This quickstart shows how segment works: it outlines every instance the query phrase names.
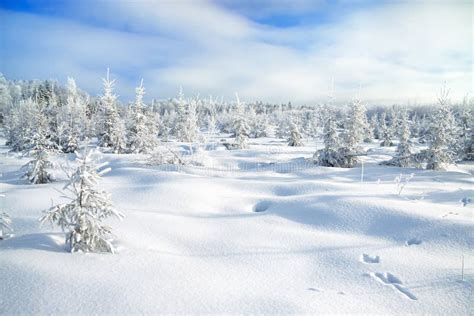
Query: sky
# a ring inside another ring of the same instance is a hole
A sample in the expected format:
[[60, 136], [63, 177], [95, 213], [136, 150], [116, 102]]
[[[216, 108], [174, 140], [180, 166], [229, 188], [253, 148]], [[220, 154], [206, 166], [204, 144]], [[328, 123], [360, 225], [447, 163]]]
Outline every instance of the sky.
[[79, 87], [93, 95], [101, 94], [101, 80], [109, 67], [121, 99], [133, 99], [134, 89], [143, 77], [148, 99], [162, 99], [176, 96], [181, 86], [187, 96], [218, 96], [231, 101], [237, 91], [242, 100], [259, 100], [278, 103], [313, 104], [324, 102], [332, 95], [337, 102], [348, 102], [358, 93], [368, 104], [388, 104], [399, 103], [422, 104], [435, 102], [444, 81], [451, 90], [451, 99], [456, 102], [473, 93], [473, 7], [470, 0], [397, 1], [343, 0], [165, 0], [160, 1], [132, 0], [72, 0], [52, 1], [0, 0], [0, 71], [9, 79], [56, 79], [64, 83], [68, 76], [75, 78]]

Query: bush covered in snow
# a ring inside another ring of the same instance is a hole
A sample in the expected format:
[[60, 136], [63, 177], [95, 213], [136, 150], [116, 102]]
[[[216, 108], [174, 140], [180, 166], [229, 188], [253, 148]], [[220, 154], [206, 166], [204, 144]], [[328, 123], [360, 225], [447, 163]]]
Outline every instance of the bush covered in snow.
[[109, 171], [111, 168], [103, 169], [107, 163], [100, 164], [96, 164], [93, 159], [93, 151], [88, 151], [83, 154], [77, 154], [77, 162], [79, 165], [74, 173], [69, 176], [69, 180], [64, 189], [68, 191], [72, 194], [71, 201], [65, 204], [59, 204], [52, 207], [40, 218], [40, 223], [50, 222], [59, 226], [66, 231], [66, 242], [71, 252], [114, 252], [115, 249], [112, 243], [112, 229], [102, 221], [110, 217], [115, 217], [120, 219], [124, 216], [114, 208], [107, 193], [98, 189], [97, 185], [102, 175]]

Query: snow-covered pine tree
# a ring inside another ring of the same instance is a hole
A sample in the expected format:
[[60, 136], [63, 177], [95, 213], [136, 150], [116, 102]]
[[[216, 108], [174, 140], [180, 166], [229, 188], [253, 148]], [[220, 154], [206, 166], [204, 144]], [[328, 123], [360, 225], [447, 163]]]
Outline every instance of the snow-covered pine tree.
[[290, 118], [289, 121], [289, 131], [288, 146], [296, 147], [303, 146], [302, 136], [299, 130], [298, 126], [294, 120], [294, 118]]
[[186, 134], [185, 141], [188, 142], [195, 142], [198, 137], [198, 129], [199, 131], [198, 122], [198, 99], [196, 98], [191, 100], [188, 103], [188, 107], [186, 113], [186, 123], [185, 121], [186, 126], [185, 131], [186, 129]]
[[449, 89], [444, 86], [442, 87], [438, 100], [438, 108], [432, 118], [428, 134], [428, 142], [429, 146], [427, 150], [423, 151], [424, 158], [427, 162], [426, 168], [436, 170], [443, 169], [448, 165], [454, 162], [454, 153], [451, 146], [456, 143], [455, 134], [455, 121], [449, 102]]
[[379, 122], [377, 118], [378, 117], [376, 113], [375, 113], [371, 116], [370, 120], [369, 125], [372, 130], [372, 134], [375, 139], [380, 139], [381, 134], [379, 124]]
[[2, 240], [8, 238], [13, 230], [11, 225], [12, 223], [11, 219], [8, 214], [7, 214], [4, 212], [0, 212], [0, 240]]
[[77, 160], [78, 166], [74, 173], [69, 175], [69, 181], [64, 188], [72, 194], [71, 201], [66, 204], [59, 204], [52, 207], [39, 219], [42, 224], [50, 222], [59, 226], [66, 231], [66, 242], [71, 252], [109, 252], [114, 253], [115, 249], [112, 243], [112, 229], [104, 223], [104, 220], [110, 217], [115, 217], [122, 220], [123, 215], [114, 208], [107, 193], [97, 188], [98, 183], [102, 175], [109, 171], [110, 168], [103, 169], [108, 163], [97, 164], [94, 160], [92, 151], [85, 151], [85, 153], [78, 153]]
[[131, 117], [128, 128], [128, 147], [131, 153], [147, 153], [153, 150], [156, 145], [155, 129], [152, 130], [153, 122], [149, 122], [150, 118], [145, 115], [143, 100], [143, 97], [145, 93], [145, 89], [143, 86], [143, 81], [142, 79], [140, 86], [136, 88], [136, 99], [132, 109]]
[[5, 121], [5, 125], [7, 137], [7, 145], [11, 146], [12, 151], [23, 151], [30, 147], [33, 133], [35, 128], [36, 117], [35, 117], [38, 111], [38, 104], [30, 98], [21, 101], [17, 104], [13, 105], [7, 115]]
[[2, 119], [10, 106], [12, 102], [12, 99], [9, 88], [9, 84], [8, 82], [2, 73], [0, 73], [0, 119]]
[[392, 139], [392, 130], [387, 126], [386, 117], [386, 113], [385, 111], [380, 114], [379, 120], [380, 122], [380, 127], [382, 139], [380, 146], [385, 147], [393, 146], [394, 145]]
[[104, 92], [103, 96], [101, 96], [101, 107], [102, 112], [101, 119], [101, 130], [99, 140], [99, 146], [112, 148], [114, 152], [119, 153], [123, 152], [126, 147], [125, 136], [125, 129], [124, 124], [117, 110], [117, 97], [113, 92], [115, 80], [110, 80], [109, 69], [107, 69], [107, 77], [103, 78]]
[[177, 102], [176, 113], [176, 120], [174, 128], [174, 133], [178, 140], [182, 142], [194, 142], [197, 137], [197, 100], [191, 100], [188, 102], [185, 101], [183, 91], [181, 87], [180, 90]]
[[351, 106], [350, 113], [346, 120], [343, 141], [339, 150], [340, 159], [341, 159], [340, 167], [351, 168], [357, 164], [358, 160], [358, 156], [362, 150], [360, 143], [364, 140], [365, 136], [366, 126], [365, 127], [366, 120], [365, 107], [358, 96], [353, 101]]
[[459, 160], [474, 160], [474, 130], [473, 109], [474, 107], [470, 108], [467, 107], [462, 109], [459, 115], [459, 121], [457, 149], [457, 155]]
[[410, 138], [410, 129], [407, 110], [405, 109], [400, 113], [399, 118], [400, 136], [400, 141], [397, 148], [397, 155], [390, 160], [382, 163], [388, 165], [402, 167], [407, 167], [418, 166], [416, 159], [416, 157], [413, 153]]
[[85, 133], [84, 129], [86, 122], [85, 107], [85, 103], [78, 91], [74, 78], [68, 77], [66, 88], [67, 90], [67, 96], [66, 103], [60, 110], [59, 116], [61, 121], [59, 124], [58, 129], [60, 143], [60, 147], [63, 152], [70, 153], [76, 151], [79, 147], [79, 143], [83, 138]]
[[25, 152], [34, 158], [22, 167], [26, 170], [23, 178], [34, 184], [41, 184], [51, 182], [55, 180], [54, 176], [47, 170], [54, 166], [52, 162], [49, 159], [49, 151], [53, 150], [54, 145], [47, 136], [48, 123], [44, 114], [38, 109], [35, 114], [35, 127], [31, 139], [30, 147]]
[[315, 160], [319, 165], [329, 167], [340, 167], [343, 160], [341, 156], [340, 149], [340, 140], [338, 135], [336, 123], [333, 111], [328, 111], [328, 112], [324, 121], [323, 139], [324, 143], [324, 148], [316, 152], [314, 156]]
[[248, 137], [250, 128], [247, 121], [245, 116], [244, 109], [243, 105], [241, 103], [237, 93], [236, 94], [236, 100], [237, 100], [235, 113], [233, 125], [234, 129], [235, 139], [234, 144], [238, 149], [243, 149], [247, 147], [247, 143], [249, 136]]
[[366, 127], [366, 118], [365, 107], [359, 97], [356, 97], [353, 101], [351, 106], [350, 113], [346, 121], [345, 125], [346, 129], [344, 135], [344, 146], [350, 151], [355, 152], [359, 150], [359, 144], [363, 141], [365, 137]]

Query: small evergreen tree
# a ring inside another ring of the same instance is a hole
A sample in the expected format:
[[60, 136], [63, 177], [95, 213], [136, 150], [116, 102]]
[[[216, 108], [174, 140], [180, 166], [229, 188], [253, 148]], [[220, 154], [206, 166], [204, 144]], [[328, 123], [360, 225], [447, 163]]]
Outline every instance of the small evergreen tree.
[[439, 106], [430, 124], [428, 140], [429, 145], [428, 149], [424, 152], [424, 156], [427, 161], [426, 169], [432, 169], [437, 170], [445, 168], [449, 164], [454, 163], [454, 152], [451, 147], [452, 145], [456, 143], [455, 137], [455, 123], [453, 114], [449, 105], [449, 90], [444, 86], [441, 90], [438, 100]]
[[360, 143], [365, 139], [366, 125], [366, 120], [365, 107], [361, 101], [358, 97], [353, 100], [349, 117], [346, 121], [346, 130], [344, 136], [344, 144], [346, 148], [350, 151], [357, 151]]
[[155, 147], [156, 143], [156, 139], [153, 126], [149, 121], [149, 117], [146, 116], [144, 111], [143, 104], [143, 97], [145, 93], [145, 90], [143, 86], [143, 79], [140, 86], [136, 88], [136, 100], [132, 109], [132, 115], [128, 129], [128, 147], [131, 153], [148, 153]]
[[53, 163], [49, 159], [49, 151], [52, 150], [53, 145], [46, 135], [47, 121], [44, 115], [39, 110], [36, 114], [36, 124], [33, 136], [32, 136], [30, 148], [25, 152], [34, 158], [22, 167], [27, 170], [26, 171], [23, 177], [33, 184], [42, 184], [54, 181], [54, 176], [50, 173], [48, 169], [53, 167]]
[[107, 69], [107, 77], [103, 79], [104, 89], [104, 93], [101, 99], [102, 110], [101, 125], [101, 132], [99, 142], [100, 146], [112, 148], [115, 153], [120, 153], [124, 151], [126, 147], [125, 138], [126, 134], [124, 124], [118, 113], [116, 102], [117, 96], [112, 92], [115, 84], [115, 80], [110, 80], [109, 73], [109, 69]]
[[247, 143], [249, 136], [249, 131], [250, 129], [248, 124], [244, 113], [244, 109], [237, 94], [236, 93], [237, 102], [236, 107], [236, 111], [234, 119], [234, 127], [235, 139], [234, 144], [238, 149], [243, 149], [247, 147]]
[[377, 118], [377, 113], [376, 115], [375, 113], [371, 116], [369, 125], [372, 130], [372, 134], [375, 139], [380, 139], [381, 135], [379, 124], [379, 122]]
[[386, 117], [386, 113], [382, 112], [379, 119], [380, 121], [380, 127], [382, 135], [382, 141], [380, 145], [380, 146], [385, 147], [393, 146], [394, 145], [392, 139], [392, 130], [387, 126]]
[[288, 139], [288, 146], [296, 147], [303, 146], [302, 136], [300, 132], [296, 123], [291, 119], [290, 118], [289, 125], [290, 131], [290, 135]]
[[406, 110], [400, 113], [399, 121], [400, 131], [400, 141], [397, 148], [397, 155], [389, 161], [382, 163], [388, 165], [402, 167], [410, 167], [418, 165], [416, 158], [412, 151], [412, 147], [410, 139], [410, 128], [408, 118], [408, 114]]
[[42, 224], [50, 222], [59, 226], [66, 231], [66, 242], [71, 252], [109, 252], [114, 253], [115, 249], [112, 243], [112, 229], [102, 221], [113, 216], [121, 220], [124, 216], [112, 206], [109, 195], [105, 192], [98, 189], [97, 185], [102, 175], [109, 171], [110, 168], [103, 169], [107, 164], [96, 164], [93, 160], [92, 151], [88, 151], [83, 154], [78, 154], [77, 161], [79, 165], [74, 173], [69, 176], [69, 181], [64, 188], [72, 194], [71, 202], [53, 206], [39, 219]]
[[320, 150], [315, 153], [314, 157], [319, 165], [329, 167], [340, 167], [342, 163], [341, 155], [340, 150], [340, 141], [337, 130], [335, 119], [331, 111], [327, 116], [324, 122], [323, 138], [324, 142], [324, 148]]

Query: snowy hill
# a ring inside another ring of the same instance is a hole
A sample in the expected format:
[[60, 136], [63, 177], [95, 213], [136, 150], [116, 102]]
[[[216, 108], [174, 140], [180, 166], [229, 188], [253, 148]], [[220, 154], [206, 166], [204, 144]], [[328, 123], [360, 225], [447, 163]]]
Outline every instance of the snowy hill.
[[[114, 204], [126, 217], [122, 222], [109, 220], [117, 236], [118, 254], [71, 254], [65, 251], [64, 234], [48, 226], [39, 227], [38, 218], [52, 203], [61, 200], [59, 191], [66, 181], [58, 170], [59, 182], [30, 186], [19, 180], [19, 169], [27, 160], [2, 148], [0, 164], [1, 190], [5, 195], [1, 208], [11, 215], [15, 229], [13, 237], [0, 242], [0, 314], [52, 314], [205, 313], [405, 313], [472, 314], [473, 271], [473, 204], [462, 205], [461, 199], [474, 197], [474, 164], [461, 164], [451, 171], [432, 171], [379, 166], [378, 162], [388, 157], [394, 149], [376, 147], [365, 156], [363, 174], [361, 166], [351, 169], [319, 167], [307, 162], [316, 149], [309, 141], [307, 147], [289, 147], [279, 139], [263, 138], [250, 141], [250, 149], [227, 151], [220, 146], [198, 152], [202, 166], [158, 167], [146, 165], [144, 155], [103, 154], [103, 159], [111, 162], [112, 171], [104, 177], [101, 187], [111, 193]], [[400, 193], [394, 179], [401, 174], [415, 174]], [[58, 162], [72, 161], [74, 153], [55, 157]], [[462, 256], [464, 256], [464, 281], [461, 281]]]

